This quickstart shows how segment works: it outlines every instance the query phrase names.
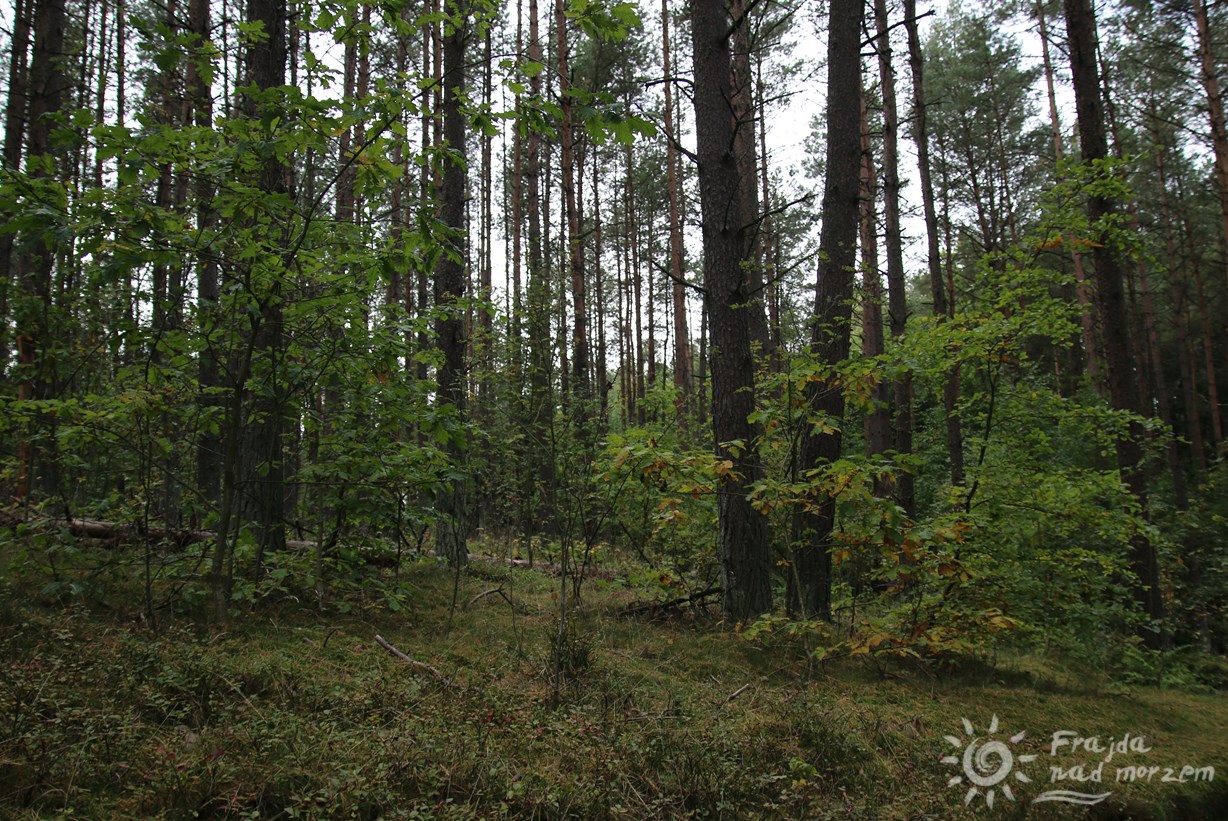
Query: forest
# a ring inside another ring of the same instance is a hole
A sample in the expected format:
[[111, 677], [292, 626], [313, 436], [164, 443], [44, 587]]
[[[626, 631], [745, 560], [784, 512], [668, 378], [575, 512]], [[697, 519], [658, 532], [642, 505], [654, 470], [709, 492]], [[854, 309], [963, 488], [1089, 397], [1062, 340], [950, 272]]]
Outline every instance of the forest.
[[1170, 818], [1228, 818], [1222, 739], [1228, 727], [1228, 454], [1218, 379], [1228, 365], [1228, 5], [1220, 0], [917, 1], [913, 0], [553, 0], [8, 0], [0, 6], [4, 124], [0, 187], [0, 811], [17, 817], [496, 818]]

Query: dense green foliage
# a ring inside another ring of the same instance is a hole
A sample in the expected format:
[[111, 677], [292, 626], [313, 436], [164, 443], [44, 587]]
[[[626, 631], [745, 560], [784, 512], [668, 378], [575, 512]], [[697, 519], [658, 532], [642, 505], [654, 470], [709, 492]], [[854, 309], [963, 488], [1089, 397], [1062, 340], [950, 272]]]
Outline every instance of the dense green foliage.
[[[254, 2], [236, 19], [228, 4], [21, 0], [12, 11], [0, 204], [0, 645], [0, 807], [91, 815], [713, 816], [754, 807], [766, 818], [889, 806], [897, 816], [949, 809], [923, 779], [918, 677], [1005, 658], [1085, 665], [1106, 683], [1217, 689], [1228, 636], [1228, 468], [1218, 379], [1228, 368], [1228, 134], [1222, 134], [1225, 45], [1226, 7], [1111, 4], [1101, 12], [1099, 74], [1110, 156], [1082, 161], [1058, 11], [1041, 3], [1000, 13], [958, 4], [939, 12], [910, 51], [908, 3], [866, 6], [875, 54], [861, 50], [861, 197], [817, 206], [830, 165], [816, 120], [805, 159], [780, 156], [774, 119], [819, 63], [793, 46], [829, 29], [789, 4], [729, 4], [729, 31], [717, 44], [722, 161], [697, 165], [695, 87], [689, 10], [611, 2]], [[835, 219], [860, 223], [852, 297], [815, 311], [818, 224]], [[910, 707], [823, 712], [852, 681], [810, 678], [854, 660], [909, 679], [891, 694]], [[397, 618], [413, 623], [414, 650], [457, 678], [456, 688], [413, 678], [367, 646], [367, 619], [399, 638]], [[726, 621], [700, 617], [677, 632], [597, 616], [592, 602], [623, 605], [627, 589], [645, 611], [676, 613], [724, 598]], [[740, 549], [771, 558], [765, 606], [731, 609], [730, 568]], [[716, 386], [736, 355], [713, 343], [735, 318], [746, 339], [742, 387]], [[833, 565], [818, 613], [797, 606], [817, 555]], [[725, 171], [732, 225], [698, 195], [715, 164]], [[740, 503], [766, 544], [731, 545], [729, 501]], [[1122, 269], [1125, 315], [1113, 316], [1093, 272]], [[687, 648], [677, 688], [651, 668], [675, 639]], [[748, 677], [776, 688], [747, 709], [720, 701]], [[926, 148], [934, 202], [912, 183], [912, 142]], [[481, 591], [492, 559], [547, 569], [559, 579], [499, 572]], [[714, 238], [725, 240], [727, 291], [713, 289]], [[1126, 369], [1106, 353], [1106, 330], [1124, 331]], [[750, 434], [714, 435], [714, 420], [739, 402], [733, 421]], [[660, 13], [670, 19], [671, 76], [663, 76]], [[802, 458], [817, 439], [835, 445], [830, 458]], [[831, 525], [816, 543], [805, 517]], [[1084, 708], [1101, 690], [1052, 710]], [[1224, 802], [1215, 790], [1180, 801]], [[94, 689], [133, 693], [123, 705]]]

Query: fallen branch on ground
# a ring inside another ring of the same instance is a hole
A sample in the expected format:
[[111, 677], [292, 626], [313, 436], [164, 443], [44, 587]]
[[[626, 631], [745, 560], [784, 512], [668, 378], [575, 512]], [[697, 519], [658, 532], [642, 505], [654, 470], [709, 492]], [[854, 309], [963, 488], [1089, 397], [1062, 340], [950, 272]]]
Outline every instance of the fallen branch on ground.
[[712, 587], [684, 597], [662, 602], [640, 602], [629, 605], [623, 612], [627, 615], [660, 614], [677, 610], [686, 605], [692, 605], [721, 594], [722, 590], [720, 587]]
[[376, 634], [375, 642], [404, 662], [409, 664], [411, 668], [430, 675], [446, 687], [454, 687], [453, 683], [437, 669], [430, 665], [417, 661], [394, 646], [381, 636]]
[[497, 587], [486, 590], [472, 598], [469, 603], [470, 607], [485, 597], [496, 594], [500, 595], [510, 606], [513, 602], [503, 589], [503, 584]]
[[718, 711], [734, 700], [753, 685], [753, 682], [749, 682], [744, 685], [733, 692], [720, 703], [714, 707], [714, 711]]

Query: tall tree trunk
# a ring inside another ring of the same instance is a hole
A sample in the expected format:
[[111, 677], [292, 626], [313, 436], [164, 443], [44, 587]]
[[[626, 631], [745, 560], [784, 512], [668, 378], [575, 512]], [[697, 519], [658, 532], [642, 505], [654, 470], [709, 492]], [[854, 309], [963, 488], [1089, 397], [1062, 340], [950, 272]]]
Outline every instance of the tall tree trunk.
[[743, 202], [742, 211], [750, 245], [746, 263], [748, 271], [748, 295], [757, 305], [750, 313], [752, 341], [757, 347], [756, 354], [770, 358], [771, 354], [764, 302], [764, 284], [762, 266], [763, 240], [759, 195], [757, 135], [756, 123], [758, 119], [754, 78], [751, 68], [750, 55], [755, 46], [751, 37], [753, 2], [749, 5], [743, 0], [729, 0], [729, 12], [734, 23], [731, 29], [731, 82], [732, 92], [731, 107], [734, 118], [734, 148], [741, 173], [740, 187]]
[[731, 78], [731, 16], [723, 0], [691, 0], [694, 65], [694, 95], [703, 235], [705, 299], [712, 321], [712, 389], [713, 431], [717, 458], [731, 463], [718, 492], [719, 548], [722, 566], [723, 608], [729, 619], [743, 620], [772, 609], [771, 558], [767, 519], [752, 507], [748, 490], [761, 474], [756, 442], [760, 430], [748, 419], [754, 409], [754, 282], [745, 265], [749, 248], [747, 233], [754, 216], [744, 213], [743, 176], [747, 170], [741, 165], [735, 146], [737, 122]]
[[[199, 405], [211, 415], [223, 412], [217, 393], [223, 388], [216, 340], [211, 338], [218, 325], [219, 277], [218, 265], [213, 254], [202, 252], [196, 258], [198, 327], [205, 340], [198, 362]], [[187, 68], [187, 94], [193, 106], [195, 127], [203, 131], [213, 128], [213, 96], [206, 79], [212, 72], [210, 52], [207, 45], [211, 27], [210, 0], [190, 0], [188, 13], [193, 45]], [[216, 424], [203, 424], [197, 442], [197, 489], [208, 505], [217, 506], [221, 500], [222, 462], [222, 440]], [[215, 230], [216, 216], [211, 204], [214, 196], [214, 182], [207, 173], [196, 176], [195, 189], [197, 232], [203, 237]], [[207, 248], [209, 243], [199, 242], [198, 247]]]
[[[30, 36], [30, 0], [15, 0], [13, 8], [13, 25], [10, 44], [9, 81], [5, 119], [3, 162], [5, 170], [14, 173], [20, 171], [22, 156], [22, 146], [25, 138], [28, 101], [28, 75], [27, 66]], [[20, 269], [14, 256], [14, 235], [8, 231], [0, 234], [0, 378], [8, 371], [10, 341], [8, 326], [10, 290]]]
[[[1194, 230], [1190, 222], [1189, 208], [1182, 208], [1181, 230], [1198, 296], [1203, 342], [1205, 373], [1207, 381], [1212, 427], [1213, 444], [1217, 445], [1223, 441], [1223, 432], [1218, 394], [1217, 375], [1214, 359], [1214, 349], [1211, 320], [1209, 314], [1209, 302], [1206, 295]], [[1177, 185], [1177, 203], [1185, 203], [1184, 190], [1181, 177], [1179, 174], [1175, 181]]]
[[[513, 390], [518, 397], [522, 394], [522, 329], [523, 309], [522, 286], [522, 266], [524, 207], [524, 141], [521, 129], [515, 128], [512, 134], [511, 225], [511, 299], [509, 345]], [[523, 46], [523, 0], [516, 0], [516, 55], [522, 54]], [[518, 91], [514, 96], [513, 109], [519, 113], [522, 103], [522, 96]]]
[[[768, 166], [766, 116], [757, 117], [759, 125], [759, 167], [763, 213], [759, 243], [760, 265], [764, 279], [764, 297], [767, 309], [769, 361], [772, 372], [779, 373], [783, 368], [783, 332], [780, 315], [781, 297], [779, 246], [779, 238], [774, 230], [771, 191]], [[756, 65], [756, 97], [766, 105], [766, 88], [763, 76], [763, 54], [761, 49], [757, 54]]]
[[[812, 327], [811, 350], [817, 362], [833, 367], [848, 357], [850, 342], [850, 319], [859, 213], [860, 121], [861, 71], [860, 60], [860, 37], [864, 5], [862, 0], [829, 0], [826, 165], [814, 321]], [[817, 499], [812, 510], [798, 510], [793, 517], [794, 567], [790, 578], [789, 607], [804, 618], [830, 619], [832, 575], [831, 538], [834, 527], [835, 499], [825, 495]], [[827, 419], [832, 429], [817, 434], [808, 422], [803, 433], [798, 463], [803, 471], [820, 468], [840, 458], [845, 398], [838, 384], [811, 381], [807, 388], [807, 404], [811, 412]]]
[[590, 357], [588, 349], [586, 287], [580, 232], [580, 217], [576, 194], [574, 109], [568, 60], [567, 20], [563, 0], [555, 0], [555, 26], [558, 67], [560, 105], [562, 112], [560, 132], [561, 182], [564, 197], [565, 227], [563, 234], [568, 256], [573, 310], [572, 337], [572, 368], [575, 409], [580, 420], [588, 414], [591, 395], [589, 376]]
[[[908, 314], [903, 254], [903, 240], [900, 211], [900, 191], [898, 149], [898, 122], [895, 75], [892, 58], [886, 0], [874, 0], [877, 51], [883, 99], [883, 158], [882, 162], [885, 245], [887, 266], [888, 300], [891, 334], [897, 346], [902, 344]], [[900, 454], [910, 454], [912, 450], [912, 376], [906, 371], [893, 383], [894, 415], [894, 450]], [[895, 498], [908, 515], [915, 515], [915, 483], [911, 472], [901, 469], [896, 478]]]
[[[550, 335], [550, 287], [542, 240], [541, 157], [541, 138], [537, 129], [530, 129], [527, 134], [525, 158], [526, 197], [528, 208], [528, 261], [529, 391], [529, 418], [532, 470], [526, 471], [527, 497], [535, 496], [531, 483], [536, 480], [537, 501], [528, 532], [531, 541], [533, 531], [553, 517], [554, 469], [551, 431], [554, 403], [552, 392], [552, 355]], [[543, 59], [539, 28], [538, 0], [529, 0], [528, 57], [537, 64]], [[540, 71], [530, 77], [530, 98], [539, 99], [542, 92]]]
[[[866, 108], [864, 88], [861, 103], [860, 125], [862, 158], [861, 163], [861, 199], [860, 232], [863, 284], [862, 315], [862, 355], [867, 358], [879, 357], [885, 352], [882, 306], [882, 284], [879, 266], [877, 238], [877, 183]], [[880, 381], [871, 391], [872, 408], [865, 413], [863, 424], [866, 456], [877, 456], [891, 449], [891, 424], [890, 385]], [[876, 488], [876, 492], [882, 492], [885, 488]]]
[[1185, 410], [1186, 430], [1189, 436], [1193, 453], [1193, 463], [1200, 469], [1206, 469], [1205, 451], [1197, 392], [1197, 381], [1190, 351], [1185, 304], [1188, 298], [1188, 280], [1183, 275], [1179, 284], [1178, 277], [1180, 251], [1175, 233], [1176, 217], [1172, 210], [1169, 199], [1164, 144], [1159, 133], [1159, 121], [1153, 117], [1151, 121], [1153, 141], [1157, 147], [1155, 154], [1166, 255], [1168, 259], [1170, 292], [1174, 316], [1173, 320], [1177, 337]]
[[[481, 253], [479, 259], [479, 307], [480, 327], [478, 409], [481, 414], [489, 415], [493, 401], [494, 387], [492, 380], [494, 360], [493, 252], [492, 245], [494, 236], [492, 202], [494, 180], [492, 163], [493, 135], [484, 130], [481, 134], [481, 180], [480, 227]], [[482, 98], [484, 106], [493, 110], [492, 33], [488, 30], [483, 34]]]
[[[913, 93], [913, 130], [918, 156], [918, 175], [920, 184], [927, 241], [927, 260], [934, 315], [937, 322], [942, 323], [954, 316], [954, 295], [944, 284], [935, 200], [932, 178], [929, 137], [927, 129], [927, 103], [924, 92], [923, 59], [916, 17], [915, 0], [904, 0], [904, 20], [908, 36], [910, 65]], [[943, 391], [944, 412], [946, 423], [946, 441], [952, 486], [959, 487], [964, 485], [964, 469], [962, 425], [958, 410], [960, 386], [960, 368], [956, 359], [944, 380]]]
[[1224, 250], [1228, 254], [1228, 124], [1226, 124], [1222, 93], [1220, 88], [1208, 14], [1204, 0], [1191, 0], [1191, 7], [1194, 17], [1201, 80], [1207, 99], [1207, 108], [1211, 129], [1212, 145], [1215, 161], [1215, 180], [1220, 202]]
[[626, 249], [627, 269], [630, 273], [634, 299], [634, 328], [631, 336], [634, 341], [634, 374], [631, 412], [639, 426], [645, 423], [645, 409], [642, 401], [646, 394], [644, 378], [644, 332], [642, 301], [642, 279], [637, 257], [636, 239], [637, 211], [631, 146], [624, 147], [625, 179], [625, 206], [624, 223], [626, 235]]
[[[69, 81], [63, 70], [66, 16], [64, 0], [35, 0], [33, 8], [33, 51], [29, 66], [27, 120], [28, 147], [27, 166], [32, 177], [54, 177], [57, 160], [51, 153], [52, 117], [62, 109]], [[48, 399], [53, 397], [53, 368], [45, 349], [53, 338], [51, 323], [52, 294], [51, 288], [56, 252], [51, 240], [35, 236], [27, 245], [28, 250], [17, 265], [22, 290], [14, 319], [17, 334], [18, 363], [26, 369], [17, 391], [18, 400]], [[36, 477], [37, 449], [24, 437], [18, 444], [18, 465], [16, 497], [21, 503], [26, 501]], [[41, 477], [44, 485], [55, 486], [49, 474]], [[40, 417], [39, 424], [52, 424], [50, 419]], [[48, 460], [48, 472], [55, 466]]]
[[[1136, 411], [1132, 387], [1134, 376], [1127, 325], [1128, 319], [1123, 290], [1124, 278], [1120, 263], [1106, 242], [1107, 238], [1101, 235], [1092, 255], [1095, 269], [1096, 296], [1104, 339], [1104, 352], [1110, 400], [1115, 409]], [[1108, 158], [1108, 148], [1100, 95], [1100, 80], [1096, 54], [1096, 26], [1089, 0], [1064, 0], [1065, 14], [1083, 161], [1089, 163]], [[1131, 567], [1137, 578], [1135, 601], [1149, 621], [1140, 632], [1148, 646], [1159, 647], [1165, 642], [1160, 625], [1164, 612], [1158, 563], [1154, 547], [1144, 533], [1138, 532], [1131, 540]], [[1117, 440], [1117, 459], [1123, 480], [1144, 511], [1147, 505], [1146, 476], [1140, 465], [1142, 432], [1133, 424], [1128, 434]], [[1088, 197], [1088, 218], [1093, 225], [1114, 213], [1117, 204], [1107, 197], [1096, 195]]]
[[[267, 553], [285, 548], [283, 440], [286, 405], [284, 378], [281, 373], [285, 345], [281, 302], [284, 289], [284, 273], [275, 261], [260, 276], [272, 277], [269, 282], [258, 281], [255, 264], [240, 273], [244, 287], [257, 301], [258, 311], [248, 313], [249, 330], [238, 362], [232, 363], [231, 394], [223, 430], [223, 484], [221, 517], [210, 573], [214, 614], [218, 623], [226, 623], [233, 570], [231, 523], [236, 516], [253, 523], [257, 546], [257, 570]], [[266, 37], [249, 44], [245, 57], [246, 82], [259, 91], [284, 85], [287, 53], [286, 32], [287, 9], [285, 0], [248, 0], [247, 23], [261, 26]], [[288, 193], [288, 169], [274, 156], [264, 160], [256, 185], [272, 196]], [[254, 119], [261, 115], [256, 97], [244, 95], [241, 104], [242, 115]], [[254, 361], [260, 361], [260, 383], [248, 384]], [[240, 482], [247, 492], [240, 497], [238, 490]], [[250, 391], [251, 402], [244, 401]]]
[[[1152, 377], [1150, 384], [1154, 386], [1154, 404], [1161, 420], [1170, 430], [1174, 430], [1172, 405], [1162, 359], [1155, 302], [1152, 294], [1147, 267], [1140, 257], [1136, 263], [1135, 269], [1142, 299], [1143, 346], [1148, 357], [1139, 364], [1144, 370], [1147, 362], [1151, 365]], [[1176, 439], [1171, 437], [1165, 449], [1174, 489], [1175, 503], [1178, 510], [1186, 510], [1189, 505], [1184, 471], [1180, 461]], [[1107, 74], [1102, 76], [1103, 96], [1113, 144], [1113, 153], [1119, 161], [1123, 159], [1120, 131]], [[1135, 201], [1129, 199], [1125, 204], [1134, 233], [1142, 234]], [[1142, 408], [1148, 410], [1152, 407], [1152, 396], [1145, 396]]]
[[693, 389], [692, 369], [683, 268], [683, 240], [679, 206], [679, 190], [673, 109], [673, 79], [671, 59], [668, 0], [662, 0], [662, 38], [665, 104], [664, 123], [666, 132], [668, 208], [669, 212], [670, 274], [672, 281], [674, 336], [674, 383], [679, 395], [676, 404], [676, 419], [681, 430], [686, 430], [690, 399]]
[[[1071, 249], [1072, 263], [1076, 281], [1076, 294], [1080, 307], [1080, 321], [1085, 365], [1088, 378], [1097, 392], [1104, 390], [1100, 374], [1101, 366], [1094, 311], [1087, 285], [1082, 253], [1070, 236], [1063, 236], [1064, 242]], [[1035, 7], [1042, 47], [1042, 62], [1045, 79], [1055, 159], [1060, 162], [1064, 157], [1064, 144], [1055, 88], [1054, 73], [1050, 53], [1047, 21], [1042, 0], [1037, 0]]]
[[599, 153], [594, 145], [592, 152], [593, 165], [592, 197], [594, 246], [593, 263], [596, 307], [597, 353], [596, 372], [600, 406], [600, 418], [604, 424], [608, 424], [608, 397], [610, 386], [608, 377], [605, 291], [604, 276], [602, 264], [603, 244], [601, 206], [601, 185]]
[[[444, 164], [440, 189], [440, 219], [449, 232], [448, 246], [437, 265], [434, 281], [434, 302], [437, 312], [435, 332], [443, 357], [437, 376], [440, 401], [454, 407], [458, 423], [463, 422], [465, 413], [465, 354], [467, 341], [462, 301], [465, 295], [465, 263], [468, 244], [465, 215], [467, 165], [465, 155], [465, 114], [461, 107], [465, 89], [465, 54], [469, 28], [467, 4], [456, 9], [442, 41], [443, 63], [443, 136], [452, 155]], [[436, 550], [455, 568], [467, 563], [467, 541], [466, 478], [448, 480], [437, 496], [437, 507], [441, 515], [435, 529]], [[466, 446], [454, 443], [449, 446], [449, 455], [463, 474]]]
[[[283, 438], [287, 427], [286, 377], [283, 371], [286, 344], [282, 300], [285, 290], [284, 271], [276, 267], [269, 274], [274, 278], [268, 284], [254, 280], [254, 270], [244, 271], [251, 290], [257, 294], [261, 305], [258, 320], [253, 319], [252, 332], [256, 357], [265, 363], [261, 371], [262, 383], [252, 387], [252, 402], [243, 424], [242, 479], [246, 488], [243, 516], [256, 527], [256, 570], [259, 575], [265, 554], [285, 549], [285, 474]], [[260, 91], [285, 85], [287, 53], [287, 0], [248, 0], [247, 22], [262, 24], [267, 40], [251, 44], [246, 55], [246, 80]], [[289, 168], [276, 158], [268, 158], [264, 163], [259, 184], [261, 190], [271, 194], [287, 194]], [[254, 119], [263, 115], [256, 100], [246, 95], [241, 105], [244, 115]]]

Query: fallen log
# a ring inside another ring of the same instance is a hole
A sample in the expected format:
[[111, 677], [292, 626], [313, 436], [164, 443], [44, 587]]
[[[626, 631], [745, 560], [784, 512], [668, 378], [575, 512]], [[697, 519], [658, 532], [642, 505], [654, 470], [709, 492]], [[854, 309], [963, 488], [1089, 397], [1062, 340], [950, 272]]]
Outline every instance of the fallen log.
[[157, 527], [145, 528], [137, 524], [121, 524], [82, 518], [62, 518], [46, 517], [24, 518], [5, 510], [0, 512], [0, 523], [11, 528], [22, 524], [38, 527], [62, 527], [76, 537], [104, 540], [149, 539], [169, 541], [180, 547], [216, 538], [216, 532], [200, 530], [177, 530]]
[[[72, 535], [82, 538], [117, 541], [128, 539], [149, 539], [169, 542], [181, 548], [190, 544], [214, 540], [218, 537], [216, 531], [200, 530], [180, 530], [156, 527], [144, 528], [137, 524], [123, 524], [82, 518], [22, 517], [9, 510], [0, 509], [0, 526], [13, 527], [23, 524], [39, 527], [64, 527]], [[539, 570], [557, 575], [561, 572], [561, 565], [538, 562], [531, 564], [525, 560], [475, 554], [470, 554], [470, 561]], [[602, 568], [587, 568], [584, 577], [614, 580], [616, 572]], [[319, 544], [315, 541], [303, 540], [286, 540], [286, 547], [295, 550], [315, 550]], [[387, 567], [388, 557], [376, 554], [364, 555], [365, 563]], [[426, 550], [425, 555], [434, 555], [434, 551]]]

